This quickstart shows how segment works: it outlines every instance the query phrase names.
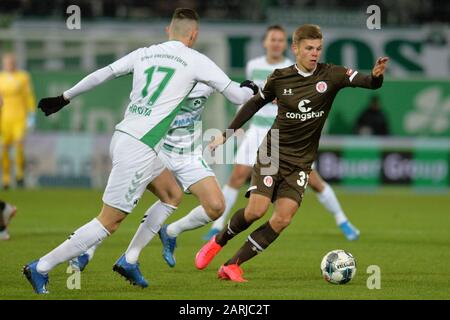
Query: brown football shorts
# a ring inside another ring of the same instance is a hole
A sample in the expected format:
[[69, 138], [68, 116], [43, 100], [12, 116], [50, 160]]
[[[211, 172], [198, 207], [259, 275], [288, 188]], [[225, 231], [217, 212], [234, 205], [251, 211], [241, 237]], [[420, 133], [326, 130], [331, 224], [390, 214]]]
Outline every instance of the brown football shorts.
[[284, 198], [289, 198], [295, 200], [300, 206], [308, 181], [309, 174], [311, 170], [311, 166], [305, 166], [304, 168], [284, 166], [280, 166], [277, 173], [268, 175], [265, 175], [263, 169], [264, 167], [257, 161], [252, 170], [251, 185], [246, 194], [247, 199], [253, 193], [259, 194], [267, 197], [271, 199], [271, 202], [275, 202], [277, 199]]

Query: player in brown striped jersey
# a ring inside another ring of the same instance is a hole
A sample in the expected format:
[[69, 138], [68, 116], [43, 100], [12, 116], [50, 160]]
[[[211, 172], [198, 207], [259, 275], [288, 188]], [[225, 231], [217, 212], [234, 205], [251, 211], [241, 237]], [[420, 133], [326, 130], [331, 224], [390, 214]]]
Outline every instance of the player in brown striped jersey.
[[[258, 151], [257, 162], [253, 169], [251, 186], [249, 190], [250, 197], [247, 207], [237, 211], [230, 220], [227, 227], [208, 242], [197, 254], [195, 262], [198, 269], [204, 269], [224, 245], [236, 235], [245, 230], [255, 221], [264, 215], [273, 201], [274, 205], [273, 214], [269, 221], [250, 234], [247, 241], [230, 260], [219, 268], [219, 278], [240, 282], [245, 281], [240, 265], [268, 247], [290, 223], [300, 205], [306, 187], [311, 166], [316, 157], [321, 132], [337, 92], [346, 87], [356, 87], [376, 89], [382, 86], [384, 72], [388, 58], [379, 58], [376, 62], [371, 74], [366, 75], [344, 67], [319, 62], [322, 48], [322, 33], [317, 25], [305, 25], [298, 28], [293, 34], [293, 48], [296, 58], [296, 64], [286, 68], [275, 70], [269, 77], [260, 95], [256, 95], [245, 104], [229, 126], [228, 130], [237, 130], [261, 108], [276, 98], [278, 102], [278, 114], [272, 127]], [[211, 150], [226, 141], [225, 134], [216, 138], [210, 145]]]

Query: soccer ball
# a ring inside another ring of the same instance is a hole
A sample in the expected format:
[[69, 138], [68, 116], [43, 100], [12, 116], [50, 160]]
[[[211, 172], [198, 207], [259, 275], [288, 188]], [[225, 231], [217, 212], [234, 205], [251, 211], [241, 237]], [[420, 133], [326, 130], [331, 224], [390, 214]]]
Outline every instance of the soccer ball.
[[343, 284], [347, 283], [355, 276], [356, 270], [356, 261], [350, 253], [343, 250], [334, 250], [329, 252], [323, 257], [320, 268], [324, 279], [329, 282], [333, 284]]

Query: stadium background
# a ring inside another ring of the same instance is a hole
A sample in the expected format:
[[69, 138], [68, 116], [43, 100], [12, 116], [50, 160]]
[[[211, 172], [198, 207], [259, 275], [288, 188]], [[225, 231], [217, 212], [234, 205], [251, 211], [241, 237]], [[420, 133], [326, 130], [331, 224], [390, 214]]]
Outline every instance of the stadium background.
[[[448, 279], [448, 266], [437, 263], [449, 242], [448, 227], [450, 172], [450, 3], [434, 1], [375, 1], [294, 0], [236, 1], [217, 0], [151, 1], [134, 0], [64, 1], [2, 0], [0, 4], [0, 52], [12, 50], [16, 53], [20, 67], [30, 71], [37, 98], [59, 94], [90, 72], [111, 62], [136, 48], [165, 40], [164, 30], [175, 7], [194, 7], [201, 16], [200, 37], [196, 48], [209, 56], [236, 81], [243, 80], [246, 60], [262, 54], [261, 37], [268, 24], [280, 23], [291, 33], [299, 24], [311, 22], [321, 25], [324, 35], [324, 50], [321, 60], [368, 72], [378, 56], [390, 56], [385, 85], [377, 92], [390, 125], [391, 135], [387, 137], [355, 136], [353, 127], [357, 117], [367, 105], [374, 92], [355, 89], [344, 89], [338, 96], [324, 130], [317, 167], [323, 177], [336, 186], [344, 207], [361, 215], [355, 221], [373, 242], [349, 245], [341, 240], [331, 240], [331, 235], [340, 236], [324, 215], [306, 216], [305, 225], [286, 234], [298, 237], [308, 248], [301, 257], [319, 256], [330, 247], [330, 240], [337, 246], [346, 246], [361, 260], [372, 250], [381, 233], [381, 245], [374, 251], [387, 259], [411, 252], [413, 243], [423, 255], [416, 267], [430, 274], [426, 281], [430, 296], [449, 298], [439, 279]], [[90, 202], [98, 202], [110, 170], [108, 146], [115, 125], [122, 117], [131, 85], [131, 77], [123, 77], [109, 82], [74, 100], [69, 107], [47, 119], [38, 111], [36, 126], [26, 139], [26, 190], [0, 191], [0, 198], [16, 203], [24, 214], [35, 213], [12, 224], [11, 232], [20, 242], [4, 244], [0, 257], [5, 258], [22, 249], [30, 254], [17, 260], [22, 263], [47, 247], [49, 242], [56, 244], [98, 209]], [[368, 291], [330, 291], [316, 291], [316, 283], [309, 283], [313, 298], [368, 298], [428, 297], [417, 287], [399, 289], [394, 285], [387, 295], [365, 295]], [[236, 109], [215, 93], [209, 101], [203, 119], [203, 127], [224, 129], [233, 116]], [[296, 293], [269, 286], [270, 291], [232, 292], [219, 298], [235, 297], [242, 298], [300, 298]], [[366, 7], [375, 3], [381, 7], [381, 30], [368, 30]], [[69, 30], [66, 24], [68, 6], [74, 4], [81, 8], [81, 29]], [[111, 243], [124, 248], [136, 225], [130, 222]], [[7, 297], [27, 297], [27, 284], [16, 285], [8, 282], [13, 291], [1, 292]], [[199, 246], [199, 231], [185, 240], [186, 252], [193, 253]], [[231, 166], [214, 166], [221, 184], [225, 182]], [[42, 234], [50, 229], [50, 235], [31, 245], [25, 242], [29, 234]], [[112, 244], [98, 260], [111, 265], [105, 253], [115, 256], [119, 253]], [[401, 264], [403, 257], [396, 264], [394, 283], [402, 271], [415, 269]], [[303, 207], [306, 212], [322, 211], [312, 198]], [[214, 297], [213, 293], [200, 288], [189, 297]], [[154, 198], [147, 197], [132, 222], [137, 222], [145, 208]], [[278, 261], [293, 263], [291, 258], [273, 253]], [[68, 222], [60, 215], [62, 210], [68, 210], [71, 218]], [[396, 240], [400, 246], [389, 251], [388, 246]], [[195, 201], [190, 196], [186, 206], [195, 207]], [[192, 282], [207, 283], [201, 277], [194, 277]], [[268, 254], [260, 259], [268, 264], [271, 259]], [[430, 270], [426, 260], [437, 262]], [[175, 280], [183, 280], [182, 274], [174, 274]], [[186, 297], [181, 294], [155, 297]], [[109, 289], [121, 291], [121, 284]], [[397, 239], [394, 230], [403, 230]], [[159, 264], [155, 270], [167, 270]], [[393, 227], [385, 233], [384, 225]], [[10, 265], [11, 273], [18, 267]], [[163, 284], [171, 283], [168, 277]]]
[[[385, 183], [444, 188], [449, 188], [450, 82], [450, 29], [443, 13], [445, 4], [436, 5], [420, 2], [403, 7], [399, 2], [391, 8], [387, 1], [378, 3], [381, 9], [381, 30], [369, 30], [366, 26], [368, 2], [336, 1], [258, 1], [242, 4], [236, 1], [176, 1], [172, 2], [154, 1], [149, 6], [142, 1], [2, 1], [1, 30], [0, 34], [1, 50], [15, 50], [20, 66], [31, 72], [37, 97], [54, 95], [69, 87], [89, 72], [105, 65], [138, 47], [164, 41], [164, 30], [173, 8], [182, 5], [196, 7], [202, 19], [200, 39], [197, 48], [208, 55], [238, 81], [244, 78], [244, 67], [247, 60], [263, 53], [261, 37], [268, 23], [282, 23], [290, 34], [299, 23], [313, 22], [321, 25], [324, 31], [325, 43], [322, 60], [364, 71], [370, 70], [377, 56], [386, 55], [391, 58], [384, 88], [380, 91], [381, 105], [390, 125], [392, 136], [387, 139], [359, 138], [355, 140], [347, 136], [354, 133], [354, 123], [374, 93], [369, 91], [346, 89], [338, 97], [324, 131], [321, 151], [331, 151], [320, 156], [318, 169], [328, 179], [348, 185], [376, 185]], [[108, 140], [115, 125], [122, 117], [130, 89], [131, 77], [125, 77], [108, 83], [74, 101], [69, 108], [47, 119], [39, 112], [36, 128], [27, 141], [27, 171], [26, 182], [28, 186], [88, 186], [102, 188], [108, 175], [107, 154]], [[236, 111], [217, 93], [209, 102], [204, 118], [203, 127], [223, 129]], [[81, 29], [68, 30], [66, 20], [71, 15], [65, 11], [70, 4], [78, 4], [81, 10]], [[216, 167], [220, 181], [224, 182], [230, 167]], [[329, 5], [333, 10], [322, 10]]]

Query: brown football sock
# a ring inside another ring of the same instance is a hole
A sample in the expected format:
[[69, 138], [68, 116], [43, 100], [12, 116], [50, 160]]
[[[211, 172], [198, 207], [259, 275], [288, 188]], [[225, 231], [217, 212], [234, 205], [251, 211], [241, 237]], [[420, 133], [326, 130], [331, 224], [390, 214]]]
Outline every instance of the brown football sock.
[[240, 265], [245, 262], [249, 260], [259, 253], [266, 249], [279, 235], [279, 234], [274, 231], [268, 221], [259, 228], [252, 232], [245, 243], [231, 259], [225, 263], [225, 265], [236, 264]]
[[247, 222], [244, 215], [245, 208], [241, 208], [234, 214], [229, 222], [225, 228], [221, 232], [216, 235], [216, 243], [222, 246], [226, 245], [228, 241], [241, 232], [247, 229], [253, 222]]

